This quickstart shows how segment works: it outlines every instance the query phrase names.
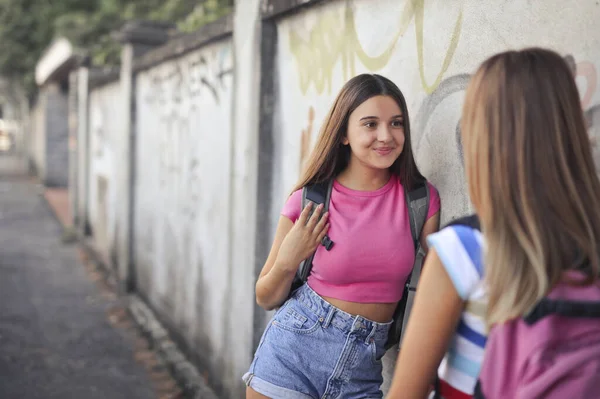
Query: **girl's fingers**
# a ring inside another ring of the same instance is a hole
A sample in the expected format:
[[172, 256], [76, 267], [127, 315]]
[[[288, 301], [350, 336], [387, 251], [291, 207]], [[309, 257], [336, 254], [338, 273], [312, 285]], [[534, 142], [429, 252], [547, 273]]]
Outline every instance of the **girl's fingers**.
[[311, 202], [310, 201], [302, 211], [298, 220], [298, 223], [302, 226], [306, 225], [310, 212], [313, 206], [313, 203]]
[[313, 231], [314, 234], [320, 234], [324, 228], [327, 223], [329, 214], [329, 212], [325, 212], [327, 213], [324, 213], [320, 220], [318, 222]]
[[317, 237], [317, 244], [321, 243], [324, 237], [326, 236], [330, 226], [330, 223], [326, 223], [325, 225]]
[[307, 226], [310, 232], [314, 231], [315, 227], [317, 224], [319, 220], [323, 208], [323, 204], [321, 204], [317, 206], [312, 215], [308, 221]]

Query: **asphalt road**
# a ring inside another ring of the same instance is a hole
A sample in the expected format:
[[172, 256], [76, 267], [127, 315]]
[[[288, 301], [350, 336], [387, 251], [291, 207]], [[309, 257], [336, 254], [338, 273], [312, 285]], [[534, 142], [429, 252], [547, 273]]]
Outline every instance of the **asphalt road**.
[[61, 228], [34, 184], [30, 182], [0, 180], [0, 399], [70, 398], [101, 399], [157, 398], [148, 373], [134, 358], [134, 351], [125, 332], [113, 327], [106, 318], [119, 299], [102, 295], [99, 289], [89, 277], [79, 259], [76, 246], [61, 243]]

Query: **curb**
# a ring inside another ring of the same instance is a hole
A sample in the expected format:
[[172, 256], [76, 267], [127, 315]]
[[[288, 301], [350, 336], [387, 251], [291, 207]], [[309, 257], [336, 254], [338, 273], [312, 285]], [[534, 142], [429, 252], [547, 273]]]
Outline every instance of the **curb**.
[[121, 290], [115, 272], [103, 262], [97, 251], [93, 248], [93, 244], [80, 235], [77, 236], [79, 246], [102, 271], [104, 280], [112, 288], [117, 292], [119, 297], [126, 298], [128, 303], [127, 308], [140, 333], [148, 342], [150, 350], [155, 352], [157, 357], [178, 384], [181, 391], [181, 398], [194, 399], [220, 399], [208, 385], [197, 369], [186, 357], [169, 336], [168, 330], [159, 322], [151, 308], [135, 293], [126, 293]]
[[152, 310], [137, 296], [133, 295], [130, 299], [129, 310], [135, 321], [151, 344], [151, 349], [155, 350], [175, 379], [180, 385], [184, 392], [185, 397], [197, 399], [219, 399], [217, 395], [208, 387], [205, 380], [200, 374], [193, 364], [189, 362], [174, 342], [170, 339], [167, 331], [156, 318]]

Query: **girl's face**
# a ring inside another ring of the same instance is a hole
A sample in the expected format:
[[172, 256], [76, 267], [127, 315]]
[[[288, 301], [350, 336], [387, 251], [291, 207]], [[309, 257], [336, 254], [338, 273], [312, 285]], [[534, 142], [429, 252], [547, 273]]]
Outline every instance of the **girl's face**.
[[343, 141], [343, 145], [349, 145], [351, 149], [351, 162], [357, 162], [371, 169], [389, 169], [402, 152], [405, 140], [403, 115], [399, 106], [392, 97], [380, 95], [372, 97], [364, 102], [352, 112], [349, 118], [347, 133]]

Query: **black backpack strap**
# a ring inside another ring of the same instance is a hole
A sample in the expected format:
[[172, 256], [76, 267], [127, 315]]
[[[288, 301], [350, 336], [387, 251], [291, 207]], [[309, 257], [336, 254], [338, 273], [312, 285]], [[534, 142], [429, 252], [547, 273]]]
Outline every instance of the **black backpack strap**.
[[[311, 184], [304, 187], [302, 191], [302, 198], [301, 207], [302, 211], [310, 201], [316, 205], [325, 204], [322, 213], [328, 212], [329, 207], [334, 178], [328, 181]], [[305, 282], [310, 274], [312, 267], [312, 263], [316, 252], [314, 252], [305, 260], [301, 263], [296, 276], [301, 282]], [[323, 239], [322, 244], [328, 251], [333, 247], [334, 243], [327, 235]], [[316, 206], [314, 206], [309, 217], [311, 216]]]
[[430, 196], [428, 184], [425, 180], [410, 191], [405, 189], [405, 200], [408, 213], [412, 239], [415, 250], [415, 262], [406, 282], [403, 292], [402, 298], [399, 302], [394, 313], [394, 321], [391, 327], [385, 347], [387, 349], [400, 342], [403, 330], [409, 314], [409, 307], [407, 306], [412, 299], [421, 272], [422, 264], [422, 260], [419, 256], [420, 246], [420, 238], [422, 230], [426, 220], [429, 209]]
[[481, 231], [480, 221], [477, 215], [476, 214], [472, 214], [467, 216], [466, 216], [455, 219], [447, 224], [445, 227], [456, 225], [462, 225], [470, 227], [473, 229]]
[[430, 197], [429, 188], [426, 181], [424, 182], [413, 189], [414, 190], [409, 191], [405, 189], [405, 197], [407, 209], [408, 209], [411, 233], [416, 251], [418, 249], [421, 232], [429, 210], [429, 202]]
[[[415, 250], [415, 258], [417, 257], [420, 246], [420, 236], [429, 210], [430, 194], [427, 182], [424, 182], [410, 191], [405, 189], [405, 198], [409, 216], [409, 221], [413, 243]], [[415, 264], [407, 280], [407, 285], [409, 290], [414, 291], [421, 273], [422, 262], [418, 260]]]
[[533, 325], [538, 321], [549, 315], [557, 315], [572, 318], [600, 318], [600, 302], [582, 301], [556, 300], [545, 298], [543, 298], [532, 310], [528, 315], [524, 317], [524, 321], [529, 325]]
[[474, 390], [473, 399], [485, 399], [485, 397], [483, 393], [481, 387], [481, 383], [478, 379]]

